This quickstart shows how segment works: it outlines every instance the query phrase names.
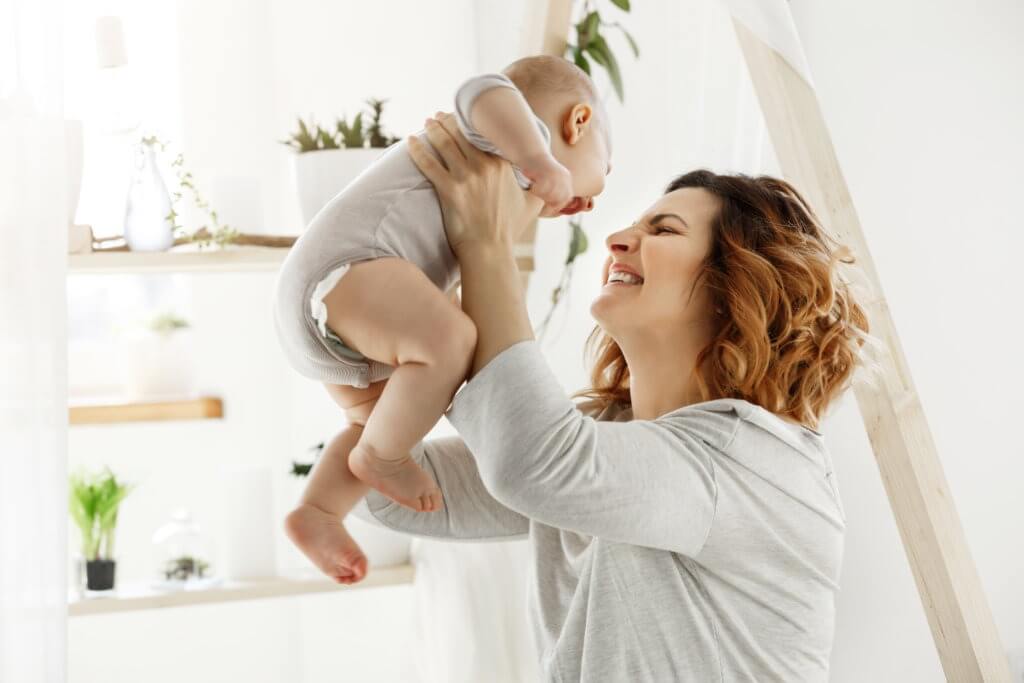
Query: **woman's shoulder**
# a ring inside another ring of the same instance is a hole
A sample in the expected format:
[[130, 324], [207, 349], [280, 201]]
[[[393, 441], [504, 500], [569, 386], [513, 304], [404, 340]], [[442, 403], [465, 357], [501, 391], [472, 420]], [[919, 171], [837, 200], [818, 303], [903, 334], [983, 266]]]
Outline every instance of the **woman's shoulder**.
[[[824, 448], [823, 435], [798, 423], [788, 420], [744, 399], [722, 398], [683, 406], [658, 417], [654, 421], [671, 427], [684, 429], [721, 448], [729, 446], [743, 425], [751, 428], [755, 437], [770, 438], [802, 451], [810, 444], [818, 448]], [[598, 421], [629, 421], [633, 419], [629, 402], [590, 398], [575, 404], [580, 411]]]
[[597, 398], [589, 398], [576, 402], [576, 408], [585, 415], [599, 421], [628, 421], [632, 419], [632, 411], [628, 402], [617, 401]]

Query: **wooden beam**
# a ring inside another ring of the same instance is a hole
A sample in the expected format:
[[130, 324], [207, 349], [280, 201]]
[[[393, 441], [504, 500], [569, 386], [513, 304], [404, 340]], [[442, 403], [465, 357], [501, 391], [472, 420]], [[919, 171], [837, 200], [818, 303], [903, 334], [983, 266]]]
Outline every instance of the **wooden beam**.
[[[543, 18], [543, 22], [533, 34], [526, 37], [522, 44], [526, 46], [527, 55], [538, 53], [556, 56], [564, 55], [571, 23], [572, 0], [534, 0], [535, 3], [540, 3], [540, 14]], [[537, 221], [535, 220], [527, 229], [517, 242], [517, 262], [520, 268], [522, 288], [526, 294], [531, 273], [534, 268], [533, 258]], [[527, 30], [532, 30], [528, 25]]]
[[541, 48], [542, 54], [557, 56], [562, 56], [565, 51], [571, 20], [572, 0], [549, 0]]
[[795, 185], [815, 209], [824, 226], [855, 251], [855, 257], [874, 290], [870, 301], [865, 302], [873, 335], [885, 342], [889, 352], [884, 364], [884, 385], [877, 388], [855, 385], [855, 394], [945, 674], [949, 681], [1010, 682], [1008, 663], [966, 541], [965, 536], [869, 251], [813, 89], [782, 58], [742, 24], [733, 22], [784, 176]]

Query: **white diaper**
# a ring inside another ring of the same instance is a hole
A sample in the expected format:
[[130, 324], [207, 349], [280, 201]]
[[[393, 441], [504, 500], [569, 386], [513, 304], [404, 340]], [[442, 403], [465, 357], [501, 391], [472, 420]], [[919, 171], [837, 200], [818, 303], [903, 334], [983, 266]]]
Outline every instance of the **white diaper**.
[[326, 338], [329, 334], [326, 327], [327, 317], [327, 309], [322, 299], [335, 287], [340, 279], [349, 269], [352, 264], [344, 264], [328, 273], [315, 287], [310, 300], [311, 313], [321, 335]]

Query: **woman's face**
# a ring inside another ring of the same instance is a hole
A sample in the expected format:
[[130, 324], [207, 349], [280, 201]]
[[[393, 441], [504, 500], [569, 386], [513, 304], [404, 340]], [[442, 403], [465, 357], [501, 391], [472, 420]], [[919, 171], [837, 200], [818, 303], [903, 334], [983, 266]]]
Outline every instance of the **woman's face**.
[[[639, 332], [661, 336], [681, 332], [696, 323], [703, 324], [710, 320], [710, 307], [703, 287], [690, 294], [711, 245], [711, 224], [719, 209], [719, 199], [701, 188], [682, 188], [663, 196], [630, 226], [609, 235], [605, 242], [610, 253], [603, 270], [602, 289], [591, 305], [591, 313], [604, 330], [618, 341]], [[619, 270], [633, 271], [643, 279], [638, 283], [608, 281]]]

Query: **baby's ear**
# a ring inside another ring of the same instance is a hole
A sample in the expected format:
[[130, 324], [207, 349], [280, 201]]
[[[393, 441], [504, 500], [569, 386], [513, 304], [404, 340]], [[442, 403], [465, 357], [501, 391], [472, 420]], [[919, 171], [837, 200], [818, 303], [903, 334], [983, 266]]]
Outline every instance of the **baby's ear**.
[[589, 129], [592, 124], [593, 110], [590, 105], [583, 103], [576, 103], [566, 116], [563, 121], [562, 131], [565, 142], [570, 145], [575, 145], [579, 140]]

